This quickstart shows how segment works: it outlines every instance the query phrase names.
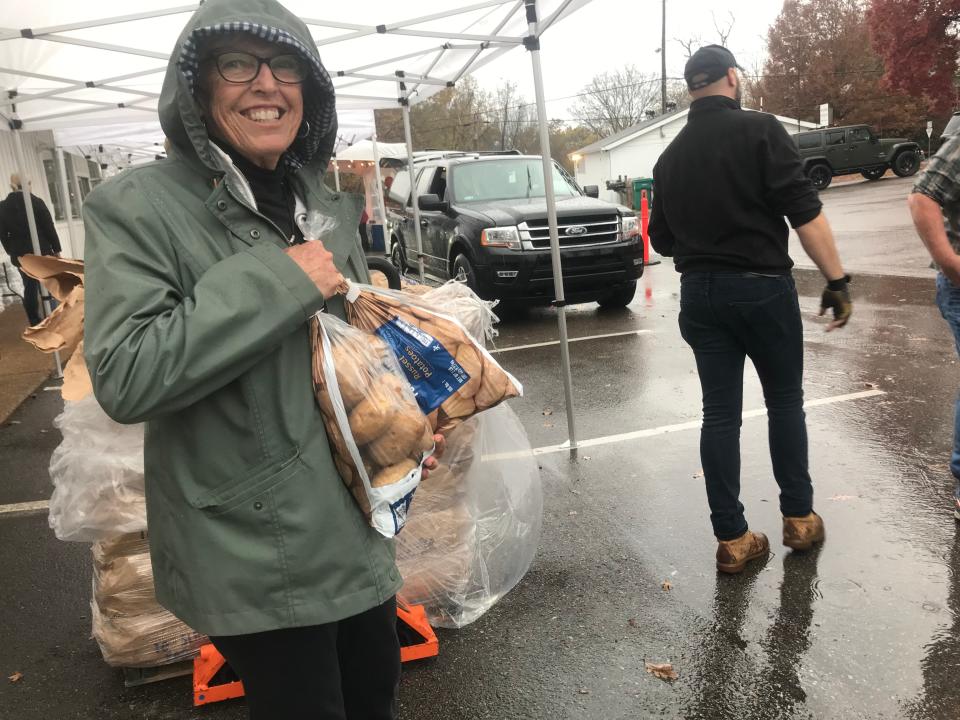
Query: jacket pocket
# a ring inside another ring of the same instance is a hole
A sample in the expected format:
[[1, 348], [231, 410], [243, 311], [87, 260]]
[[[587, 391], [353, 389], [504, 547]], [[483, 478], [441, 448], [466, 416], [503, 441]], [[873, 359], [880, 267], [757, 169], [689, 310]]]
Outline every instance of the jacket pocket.
[[279, 464], [274, 460], [265, 467], [255, 469], [238, 482], [208, 491], [189, 499], [190, 506], [205, 510], [213, 516], [228, 512], [248, 500], [269, 490], [286, 480], [298, 471], [300, 454], [299, 447], [294, 447], [284, 454]]

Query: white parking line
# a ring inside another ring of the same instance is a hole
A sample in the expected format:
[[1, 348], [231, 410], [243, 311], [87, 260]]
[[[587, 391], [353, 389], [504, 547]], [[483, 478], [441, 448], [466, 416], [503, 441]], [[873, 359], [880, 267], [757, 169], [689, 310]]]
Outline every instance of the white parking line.
[[49, 510], [49, 500], [0, 505], [0, 519], [4, 519], [12, 517], [42, 514]]
[[[606, 445], [689, 430], [699, 429], [701, 425], [701, 419], [692, 421], [614, 435], [584, 440], [579, 443], [580, 450]], [[884, 391], [872, 389], [865, 391], [835, 396], [810, 401], [803, 404], [806, 409], [885, 395]], [[544, 446], [533, 450], [534, 455], [543, 455], [570, 451], [569, 443], [558, 445]], [[766, 408], [745, 411], [742, 415], [743, 419], [766, 416]]]
[[[638, 330], [596, 335], [579, 337], [567, 339], [571, 343], [599, 339], [639, 335], [652, 333], [654, 331], [645, 329], [643, 330]], [[561, 344], [559, 340], [555, 340], [546, 342], [492, 349], [490, 351], [491, 354], [503, 353], [522, 350], [552, 346]]]

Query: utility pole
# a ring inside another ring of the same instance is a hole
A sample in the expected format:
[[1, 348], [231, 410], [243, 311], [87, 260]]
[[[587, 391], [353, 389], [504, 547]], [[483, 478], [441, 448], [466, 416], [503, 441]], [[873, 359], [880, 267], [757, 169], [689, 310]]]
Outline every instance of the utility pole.
[[667, 109], [667, 89], [666, 66], [666, 0], [662, 0], [662, 31], [661, 54], [661, 113], [666, 115]]

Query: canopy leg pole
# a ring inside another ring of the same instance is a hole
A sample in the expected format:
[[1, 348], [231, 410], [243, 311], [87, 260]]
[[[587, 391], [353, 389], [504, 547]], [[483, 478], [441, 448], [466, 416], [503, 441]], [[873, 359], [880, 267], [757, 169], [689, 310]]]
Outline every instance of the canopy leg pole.
[[334, 175], [335, 185], [335, 190], [340, 193], [341, 190], [341, 185], [339, 167], [338, 162], [334, 157], [333, 164]]
[[399, 80], [398, 85], [400, 92], [398, 102], [401, 104], [407, 154], [408, 172], [413, 201], [414, 227], [417, 251], [419, 280], [424, 283], [425, 275], [421, 219], [417, 196], [415, 192], [416, 182], [414, 171], [414, 159], [410, 115], [409, 98], [404, 81]]
[[68, 186], [68, 177], [66, 172], [64, 150], [60, 147], [56, 147], [56, 156], [58, 173], [60, 198], [67, 227], [70, 246], [70, 250], [69, 257], [76, 257], [71, 201]]
[[[14, 120], [11, 125], [18, 172], [21, 184], [21, 192], [24, 203], [31, 241], [34, 254], [38, 256], [42, 255], [34, 212], [31, 197], [29, 177], [26, 172], [26, 164], [20, 132], [22, 121]], [[42, 313], [44, 317], [48, 317], [51, 313], [49, 297], [42, 289], [40, 292]], [[59, 351], [55, 351], [54, 356], [56, 368], [56, 378], [63, 378], [62, 364]]]
[[540, 144], [543, 166], [544, 182], [549, 228], [552, 264], [560, 340], [561, 368], [565, 399], [570, 453], [575, 456], [578, 448], [575, 419], [571, 370], [566, 319], [566, 307], [560, 252], [554, 181], [554, 170], [550, 147], [549, 130], [540, 56], [540, 42], [537, 33], [537, 15], [536, 0], [525, 0], [529, 34], [523, 41], [531, 57], [537, 109]]
[[383, 235], [385, 250], [387, 244], [386, 237], [387, 219], [383, 194], [383, 181], [381, 172], [379, 151], [376, 132], [373, 133], [372, 140], [372, 149], [373, 153], [376, 183], [376, 190], [375, 197], [379, 214], [379, 218]]

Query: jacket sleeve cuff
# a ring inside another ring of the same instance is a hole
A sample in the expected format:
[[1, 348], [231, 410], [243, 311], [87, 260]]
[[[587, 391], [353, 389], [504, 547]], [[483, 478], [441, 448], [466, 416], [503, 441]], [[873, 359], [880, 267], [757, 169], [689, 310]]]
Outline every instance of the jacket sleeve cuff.
[[791, 227], [795, 229], [803, 226], [815, 219], [820, 215], [822, 209], [822, 205], [818, 205], [817, 207], [809, 209], [805, 211], [790, 214], [788, 217]]
[[323, 308], [325, 302], [321, 292], [305, 272], [277, 246], [270, 244], [261, 244], [243, 251], [254, 257], [268, 268], [301, 306], [305, 317], [308, 318]]

